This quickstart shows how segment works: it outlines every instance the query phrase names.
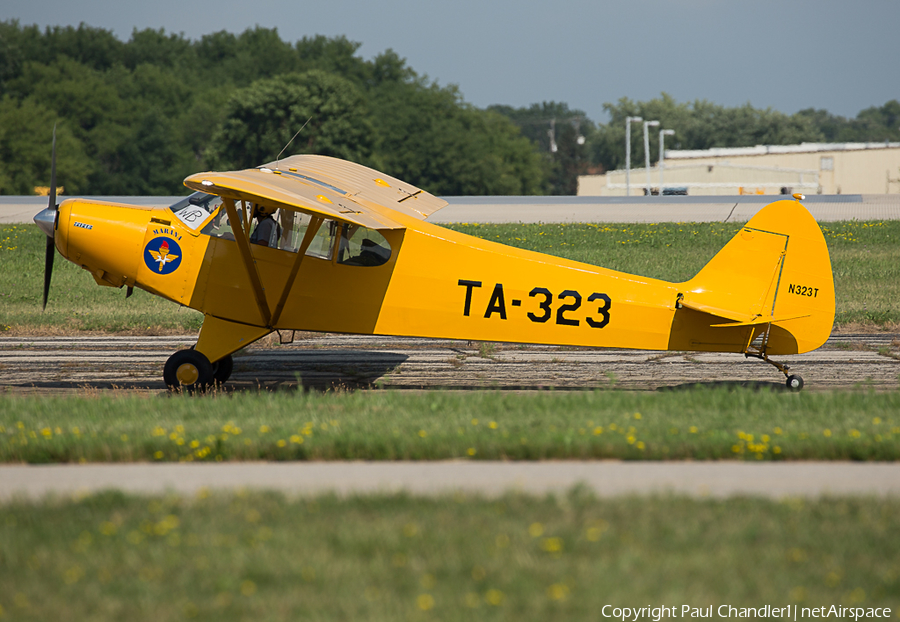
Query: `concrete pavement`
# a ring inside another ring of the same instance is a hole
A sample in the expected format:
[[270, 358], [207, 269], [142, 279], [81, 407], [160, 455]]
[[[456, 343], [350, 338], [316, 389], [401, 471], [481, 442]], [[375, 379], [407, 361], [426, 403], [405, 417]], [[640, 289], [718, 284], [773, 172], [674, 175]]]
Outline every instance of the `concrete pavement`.
[[828, 462], [755, 463], [714, 461], [704, 462], [642, 462], [592, 461], [498, 462], [461, 460], [434, 462], [363, 462], [156, 464], [22, 465], [0, 466], [0, 502], [19, 497], [35, 499], [50, 495], [79, 495], [114, 489], [133, 494], [195, 493], [200, 490], [233, 491], [244, 488], [279, 491], [290, 495], [312, 495], [333, 492], [344, 495], [405, 492], [419, 496], [460, 493], [496, 497], [509, 491], [538, 495], [563, 493], [580, 484], [598, 496], [646, 495], [655, 493], [720, 498], [750, 496], [769, 498], [798, 497], [814, 498], [833, 495], [900, 496], [900, 464]]
[[[778, 195], [744, 195], [742, 196], [600, 197], [444, 197], [450, 204], [427, 219], [437, 224], [464, 222], [495, 223], [640, 222], [744, 222], [769, 203], [784, 198]], [[817, 220], [822, 222], [844, 220], [900, 220], [900, 194], [894, 195], [810, 195], [803, 202]], [[7, 197], [0, 197], [0, 224], [31, 223], [35, 214], [47, 206], [47, 197]], [[97, 199], [148, 206], [168, 206], [183, 197], [92, 197]]]

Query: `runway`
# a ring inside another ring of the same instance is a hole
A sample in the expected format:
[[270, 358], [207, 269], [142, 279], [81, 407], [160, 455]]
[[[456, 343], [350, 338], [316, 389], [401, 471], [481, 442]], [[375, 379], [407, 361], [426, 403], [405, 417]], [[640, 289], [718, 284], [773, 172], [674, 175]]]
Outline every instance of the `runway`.
[[[189, 465], [174, 464], [0, 465], [0, 502], [17, 497], [41, 498], [47, 495], [80, 495], [113, 488], [137, 494], [194, 493], [203, 488], [226, 491], [240, 488], [269, 489], [299, 496], [333, 492], [344, 495], [398, 492], [427, 495], [460, 493], [493, 497], [511, 491], [533, 494], [562, 493], [579, 484], [601, 497], [663, 493], [705, 497], [759, 496], [764, 497], [843, 495], [900, 495], [900, 464], [847, 463], [637, 462], [596, 461], [508, 462], [448, 461], [438, 462], [236, 463]], [[735, 355], [569, 348], [401, 338], [310, 334], [288, 346], [268, 342], [250, 347], [235, 358], [235, 372], [227, 386], [231, 391], [312, 390], [333, 388], [490, 390], [585, 389], [674, 390], [693, 386], [748, 385], [785, 391], [782, 376], [771, 366]], [[127, 392], [163, 394], [162, 365], [173, 350], [193, 344], [195, 337], [87, 337], [0, 338], [0, 390], [15, 394], [87, 394]], [[823, 348], [808, 354], [783, 358], [806, 379], [806, 391], [859, 387], [878, 390], [896, 390], [900, 381], [900, 335], [852, 334], [832, 336]]]
[[[787, 198], [781, 195], [743, 195], [739, 196], [680, 196], [648, 197], [530, 196], [443, 197], [449, 204], [426, 220], [438, 224], [466, 222], [491, 223], [561, 223], [584, 222], [648, 223], [669, 222], [746, 222], [768, 203]], [[900, 220], [900, 194], [889, 195], [810, 195], [802, 202], [819, 222], [847, 220]], [[46, 197], [8, 197], [0, 197], [0, 224], [32, 223], [35, 214], [48, 206]], [[167, 207], [184, 197], [135, 196], [131, 197], [87, 197], [101, 200], [146, 206]]]
[[[664, 390], [699, 385], [753, 385], [781, 389], [785, 379], [773, 366], [735, 354], [674, 352], [505, 344], [409, 338], [323, 334], [313, 333], [285, 346], [270, 338], [237, 353], [229, 390], [282, 390], [348, 388], [490, 390], [589, 389]], [[166, 359], [177, 349], [194, 345], [195, 335], [169, 337], [125, 337], [117, 336], [0, 338], [0, 389], [8, 392], [60, 394], [93, 391], [123, 390], [159, 393], [166, 391], [161, 372]], [[900, 389], [900, 334], [834, 334], [821, 349], [805, 354], [777, 358], [803, 377], [808, 391], [864, 387], [879, 390]]]

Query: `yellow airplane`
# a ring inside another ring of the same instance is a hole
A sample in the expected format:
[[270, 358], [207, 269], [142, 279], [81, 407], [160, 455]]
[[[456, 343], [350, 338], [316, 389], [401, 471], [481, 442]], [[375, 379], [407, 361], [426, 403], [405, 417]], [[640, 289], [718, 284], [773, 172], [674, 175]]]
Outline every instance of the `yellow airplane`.
[[804, 381], [768, 356], [801, 353], [818, 348], [828, 339], [834, 319], [835, 295], [829, 256], [821, 230], [799, 199], [776, 201], [763, 209], [692, 279], [681, 284], [636, 276], [467, 236], [424, 221], [448, 203], [407, 183], [364, 166], [324, 156], [298, 155], [248, 170], [191, 174], [183, 183], [196, 192], [168, 208], [146, 208], [85, 199], [68, 199], [55, 206], [55, 154], [49, 207], [34, 218], [48, 238], [44, 294], [45, 307], [54, 251], [90, 272], [99, 285], [141, 289], [204, 313], [204, 321], [195, 347], [175, 352], [164, 366], [164, 380], [171, 389], [200, 390], [229, 379], [233, 353], [276, 330], [288, 341], [296, 330], [655, 350], [731, 352], [766, 360], [785, 374], [789, 389], [800, 390]]

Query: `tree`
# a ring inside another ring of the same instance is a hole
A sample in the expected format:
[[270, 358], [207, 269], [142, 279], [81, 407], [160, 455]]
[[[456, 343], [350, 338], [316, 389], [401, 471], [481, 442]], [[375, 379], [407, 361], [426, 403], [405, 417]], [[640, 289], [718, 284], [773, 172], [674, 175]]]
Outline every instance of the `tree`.
[[544, 179], [539, 157], [530, 143], [509, 120], [496, 112], [479, 110], [464, 103], [456, 87], [443, 88], [419, 79], [409, 82], [389, 82], [372, 91], [373, 123], [377, 136], [378, 165], [386, 172], [436, 194], [448, 195], [542, 194]]
[[586, 136], [595, 132], [594, 125], [582, 111], [569, 109], [567, 103], [555, 102], [544, 102], [540, 104], [533, 104], [527, 108], [514, 108], [507, 106], [492, 106], [490, 109], [503, 114], [519, 127], [523, 135], [529, 139], [541, 155], [545, 178], [548, 180], [550, 195], [574, 195], [577, 191], [577, 176], [588, 172], [589, 166], [588, 153], [585, 146]]
[[140, 65], [152, 65], [165, 70], [174, 77], [174, 70], [185, 71], [190, 71], [190, 65], [198, 63], [198, 58], [193, 44], [182, 36], [173, 34], [166, 35], [164, 29], [155, 30], [150, 28], [142, 30], [134, 30], [130, 39], [126, 44], [123, 53], [123, 64], [128, 68], [133, 70]]
[[82, 194], [88, 189], [87, 181], [93, 165], [85, 153], [84, 146], [67, 123], [39, 102], [31, 99], [21, 103], [10, 97], [4, 97], [0, 102], [0, 194], [33, 195], [35, 186], [49, 186], [51, 173], [51, 150], [53, 129], [56, 124], [57, 150], [57, 184], [65, 188], [66, 194]]
[[860, 112], [852, 124], [860, 141], [900, 141], [900, 102], [892, 100], [880, 107], [871, 107]]
[[273, 160], [304, 123], [310, 121], [286, 153], [314, 153], [332, 156], [367, 164], [371, 155], [371, 128], [362, 92], [350, 82], [342, 78], [317, 70], [299, 74], [292, 74], [255, 82], [250, 87], [235, 91], [226, 105], [224, 121], [212, 140], [207, 156], [208, 162], [215, 166], [230, 168], [248, 168]]
[[[678, 103], [665, 92], [660, 97], [648, 102], [634, 102], [624, 97], [616, 104], [605, 103], [604, 107], [611, 119], [588, 141], [592, 161], [608, 169], [624, 167], [625, 141], [625, 121], [627, 116], [638, 116], [645, 120], [660, 120], [659, 129], [675, 129], [674, 144], [681, 149], [707, 149], [715, 147], [738, 147], [762, 144], [791, 144], [820, 141], [824, 136], [810, 118], [800, 115], [789, 116], [771, 109], [755, 109], [749, 104], [739, 107], [729, 108], [698, 99], [692, 103]], [[644, 160], [642, 128], [638, 123], [631, 132], [633, 158], [640, 162]], [[651, 139], [649, 143], [651, 164], [658, 160], [658, 140]]]

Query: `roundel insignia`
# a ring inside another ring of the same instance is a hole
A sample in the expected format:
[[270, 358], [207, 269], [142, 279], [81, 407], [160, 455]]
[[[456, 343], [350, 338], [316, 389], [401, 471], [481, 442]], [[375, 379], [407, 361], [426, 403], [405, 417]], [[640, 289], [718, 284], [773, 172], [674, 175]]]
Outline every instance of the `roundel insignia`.
[[182, 256], [182, 252], [177, 242], [173, 239], [162, 237], [156, 237], [149, 242], [145, 247], [144, 255], [145, 263], [152, 272], [160, 274], [169, 274], [175, 271], [179, 267]]

